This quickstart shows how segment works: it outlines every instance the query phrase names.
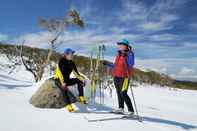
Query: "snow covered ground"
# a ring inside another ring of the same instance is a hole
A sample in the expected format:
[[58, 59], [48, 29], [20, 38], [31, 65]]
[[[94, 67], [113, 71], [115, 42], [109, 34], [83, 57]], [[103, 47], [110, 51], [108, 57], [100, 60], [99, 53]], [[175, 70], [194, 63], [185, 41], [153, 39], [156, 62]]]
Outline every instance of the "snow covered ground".
[[[197, 131], [197, 91], [184, 90], [180, 90], [173, 91], [166, 88], [160, 88], [154, 84], [153, 86], [147, 85], [138, 85], [134, 90], [135, 95], [139, 113], [143, 118], [143, 122], [141, 123], [135, 120], [127, 119], [119, 119], [121, 115], [110, 114], [102, 112], [106, 111], [110, 111], [110, 109], [117, 106], [117, 102], [115, 92], [114, 90], [112, 99], [106, 90], [105, 105], [91, 104], [86, 107], [78, 104], [76, 104], [76, 108], [80, 109], [75, 113], [69, 113], [64, 109], [40, 109], [36, 108], [29, 104], [29, 100], [32, 95], [37, 89], [41, 83], [36, 84], [32, 82], [32, 75], [27, 72], [21, 67], [14, 73], [9, 75], [7, 71], [0, 70], [0, 131], [60, 131], [64, 130], [81, 131], [83, 130], [88, 131], [100, 131], [109, 130], [118, 131], [122, 130], [127, 131], [183, 131], [187, 130], [192, 131]], [[98, 119], [102, 119], [105, 121], [101, 121], [93, 122]]]

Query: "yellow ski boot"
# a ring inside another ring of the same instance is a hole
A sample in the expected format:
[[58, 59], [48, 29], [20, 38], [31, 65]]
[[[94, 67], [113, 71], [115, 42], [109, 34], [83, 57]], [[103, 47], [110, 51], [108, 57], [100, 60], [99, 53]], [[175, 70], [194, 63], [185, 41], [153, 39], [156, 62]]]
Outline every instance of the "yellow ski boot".
[[83, 104], [87, 104], [87, 102], [84, 96], [79, 96], [78, 101], [79, 102]]
[[74, 107], [70, 104], [69, 104], [64, 107], [70, 112], [74, 112], [75, 111]]

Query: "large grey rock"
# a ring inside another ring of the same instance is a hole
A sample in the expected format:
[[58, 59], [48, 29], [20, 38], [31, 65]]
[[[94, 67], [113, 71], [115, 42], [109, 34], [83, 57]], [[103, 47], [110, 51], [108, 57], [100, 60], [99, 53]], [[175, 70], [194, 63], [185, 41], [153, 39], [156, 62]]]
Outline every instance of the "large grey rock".
[[[59, 84], [57, 83], [58, 82], [52, 79], [49, 79], [45, 81], [36, 92], [31, 98], [30, 101], [30, 103], [36, 107], [43, 108], [61, 108], [65, 106], [64, 98], [62, 94], [62, 93], [58, 87]], [[72, 97], [74, 96], [71, 96], [72, 100], [72, 102], [75, 102], [75, 98]]]

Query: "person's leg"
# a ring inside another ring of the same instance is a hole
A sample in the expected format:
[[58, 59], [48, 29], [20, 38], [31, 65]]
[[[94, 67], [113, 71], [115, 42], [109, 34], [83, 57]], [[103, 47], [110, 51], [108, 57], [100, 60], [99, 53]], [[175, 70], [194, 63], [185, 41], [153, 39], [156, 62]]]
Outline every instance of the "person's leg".
[[82, 82], [83, 81], [81, 81], [78, 79], [76, 79], [78, 88], [79, 96], [84, 96], [84, 86]]
[[60, 91], [61, 91], [64, 98], [64, 101], [66, 105], [71, 104], [70, 97], [69, 99], [68, 91], [63, 89], [60, 87], [59, 86]]
[[119, 78], [115, 77], [114, 80], [114, 84], [116, 89], [118, 100], [119, 109], [120, 108], [124, 108], [124, 101], [121, 96], [121, 78]]
[[128, 111], [133, 112], [134, 112], [133, 106], [131, 100], [126, 91], [123, 91], [121, 94], [128, 108]]
[[78, 86], [79, 97], [80, 96], [84, 96], [83, 85], [83, 84], [79, 79], [75, 78], [72, 78], [68, 80], [67, 85], [69, 86], [77, 84]]
[[124, 78], [121, 92], [121, 96], [124, 100], [124, 101], [126, 104], [128, 108], [128, 111], [133, 112], [134, 112], [134, 111], [131, 100], [127, 93], [129, 85], [130, 80], [128, 78]]

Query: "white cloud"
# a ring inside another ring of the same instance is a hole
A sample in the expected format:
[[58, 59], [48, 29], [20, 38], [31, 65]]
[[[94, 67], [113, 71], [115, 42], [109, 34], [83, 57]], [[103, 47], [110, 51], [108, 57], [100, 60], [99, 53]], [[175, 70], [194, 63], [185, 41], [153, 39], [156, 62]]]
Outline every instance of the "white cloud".
[[147, 17], [147, 9], [145, 5], [141, 2], [132, 1], [128, 0], [122, 0], [122, 10], [121, 12], [117, 12], [119, 13], [119, 17], [121, 21], [126, 22], [130, 21], [134, 21], [138, 20], [136, 21], [145, 20]]
[[190, 27], [197, 29], [197, 23], [193, 23], [189, 25], [192, 26]]
[[[169, 64], [164, 61], [165, 60], [157, 59], [138, 59], [140, 58], [136, 59], [136, 63], [135, 65], [136, 67], [141, 69], [144, 70], [150, 69], [156, 71], [160, 72], [161, 73], [166, 73], [166, 71], [169, 67]], [[162, 68], [162, 71], [165, 71], [163, 72], [161, 72], [161, 71]]]
[[114, 26], [110, 28], [111, 32], [115, 33], [116, 34], [121, 34], [128, 30], [127, 28], [122, 28], [115, 26]]
[[158, 31], [163, 30], [170, 29], [173, 27], [171, 26], [166, 26], [166, 24], [162, 22], [145, 22], [147, 23], [139, 24], [138, 26], [140, 29], [141, 30], [154, 31]]
[[185, 42], [183, 43], [184, 47], [195, 49], [193, 48], [196, 48], [197, 50], [197, 42]]
[[130, 22], [132, 26], [135, 26], [140, 29], [138, 30], [145, 31], [157, 31], [169, 29], [172, 29], [173, 27], [171, 23], [179, 19], [179, 18], [178, 14], [174, 13], [172, 15], [172, 11], [180, 7], [183, 3], [184, 2], [178, 2], [178, 0], [170, 1], [162, 0], [158, 0], [150, 7], [146, 5], [144, 3], [137, 0], [131, 0], [133, 1], [127, 0], [122, 0], [122, 5], [123, 10], [119, 13], [120, 20], [127, 23]]
[[1, 34], [0, 32], [0, 41], [4, 41], [8, 40], [8, 35], [4, 34]]
[[171, 22], [179, 19], [180, 18], [176, 15], [172, 14], [164, 14], [162, 15], [161, 15], [160, 19], [162, 20], [160, 21], [167, 22]]
[[[170, 75], [173, 78], [184, 80], [197, 80], [196, 75], [197, 77], [197, 72], [195, 70], [197, 67], [197, 63], [196, 58], [187, 59], [169, 58], [151, 59], [141, 59], [137, 58], [136, 60], [136, 64], [135, 64], [137, 68], [139, 68], [143, 70], [153, 70], [162, 73]], [[187, 68], [186, 63], [189, 63], [190, 65], [190, 67], [188, 67]]]
[[187, 67], [183, 67], [183, 69], [182, 67], [178, 73], [178, 76], [184, 76], [194, 74], [196, 72], [194, 70]]
[[14, 40], [16, 44], [17, 43], [19, 42], [20, 45], [20, 42], [25, 41], [25, 43], [23, 44], [34, 47], [45, 48], [49, 47], [48, 44], [49, 42], [52, 38], [52, 34], [51, 34], [47, 32], [40, 32], [36, 33], [29, 33], [22, 35], [18, 38], [17, 38]]
[[158, 16], [156, 15], [157, 16], [153, 16], [157, 18], [154, 18], [150, 19], [150, 18], [146, 20], [140, 24], [138, 24], [139, 29], [143, 30], [152, 31], [168, 30], [173, 28], [173, 26], [172, 22], [173, 22], [179, 19], [179, 17], [177, 15], [164, 13], [165, 14], [159, 14]]
[[[84, 30], [82, 31], [71, 32], [67, 31], [59, 37], [58, 42], [62, 42], [61, 46], [58, 47], [58, 49], [61, 49], [63, 45], [64, 46], [68, 45], [74, 47], [82, 47], [78, 50], [81, 52], [86, 53], [83, 51], [86, 51], [87, 47], [95, 46], [95, 45], [103, 43], [107, 44], [109, 46], [113, 45], [118, 41], [124, 38], [126, 38], [130, 40], [130, 41], [134, 41], [140, 39], [141, 37], [140, 35], [134, 34], [116, 34], [118, 33], [103, 34], [99, 32], [95, 31]], [[43, 48], [49, 48], [49, 42], [53, 39], [53, 35], [51, 33], [47, 32], [38, 32], [36, 33], [29, 33], [22, 35], [18, 38], [14, 40], [14, 43], [22, 42], [24, 40], [26, 45], [34, 47]]]
[[159, 34], [157, 35], [152, 35], [148, 38], [151, 40], [156, 41], [166, 41], [177, 40], [178, 38], [178, 36], [177, 35], [169, 34]]

